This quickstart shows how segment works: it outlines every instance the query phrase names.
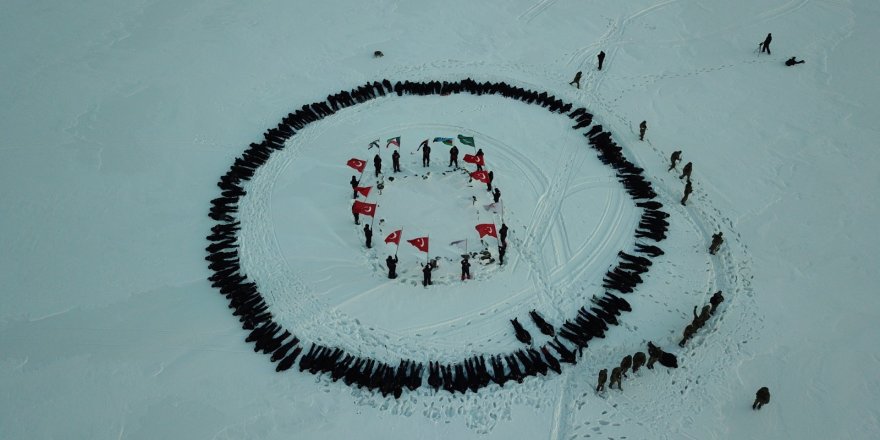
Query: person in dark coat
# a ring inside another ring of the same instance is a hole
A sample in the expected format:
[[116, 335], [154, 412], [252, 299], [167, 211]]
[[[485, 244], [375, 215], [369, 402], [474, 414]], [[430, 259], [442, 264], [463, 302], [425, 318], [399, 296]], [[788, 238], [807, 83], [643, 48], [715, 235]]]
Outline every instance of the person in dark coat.
[[761, 387], [756, 393], [756, 397], [752, 407], [753, 410], [760, 410], [762, 406], [769, 403], [770, 399], [770, 393], [768, 387]]
[[[483, 159], [484, 154], [482, 149], [478, 149], [478, 150], [475, 155]], [[483, 170], [483, 169], [482, 165], [478, 164], [477, 165], [477, 171], [479, 171]]]
[[681, 200], [681, 204], [686, 207], [686, 203], [688, 199], [688, 198], [692, 191], [692, 186], [691, 181], [692, 180], [688, 179], [685, 186], [683, 198]]
[[718, 249], [723, 242], [723, 232], [717, 232], [719, 233], [713, 234], [712, 241], [709, 248], [710, 254], [715, 255]]
[[461, 281], [471, 279], [470, 270], [469, 272], [470, 264], [467, 254], [462, 258], [461, 263]]
[[506, 239], [508, 232], [508, 227], [503, 222], [502, 225], [500, 229], [499, 230], [499, 236], [501, 243], [502, 243], [506, 245]]
[[770, 33], [769, 32], [765, 39], [761, 44], [761, 53], [765, 52], [766, 51], [769, 55], [771, 54], [770, 49], [770, 44], [772, 40], [772, 34]]
[[604, 390], [606, 381], [607, 381], [607, 369], [601, 369], [598, 375], [598, 381], [596, 389], [596, 393]]
[[692, 162], [688, 162], [684, 167], [683, 169], [683, 173], [680, 175], [680, 179], [687, 177], [689, 180], [692, 172]]
[[644, 139], [644, 137], [647, 127], [646, 121], [642, 121], [639, 126], [640, 134], [640, 139], [638, 140], [643, 141]]
[[504, 264], [504, 258], [506, 251], [506, 246], [504, 243], [500, 243], [498, 248], [499, 260], [499, 264], [502, 265]]
[[494, 179], [494, 173], [493, 171], [489, 171], [487, 175], [487, 192], [491, 192], [492, 190], [492, 183]]
[[356, 225], [359, 225], [359, 213], [354, 209], [354, 205], [352, 205], [352, 211], [354, 219]]
[[450, 150], [450, 159], [449, 166], [452, 167], [454, 163], [455, 168], [458, 168], [458, 155], [459, 151], [457, 147], [453, 146]]
[[619, 388], [618, 389], [622, 391], [621, 382], [621, 371], [620, 367], [613, 368], [611, 373], [609, 385], [609, 389], [613, 389], [615, 382]]
[[428, 167], [430, 162], [430, 154], [431, 148], [427, 145], [423, 145], [422, 150], [422, 157], [423, 167]]
[[363, 229], [364, 231], [366, 243], [366, 248], [371, 248], [372, 231], [369, 224], [365, 224]]
[[433, 269], [433, 265], [429, 262], [424, 265], [422, 270], [423, 274], [423, 286], [432, 285], [431, 277], [431, 273]]
[[572, 85], [576, 85], [577, 88], [580, 89], [580, 81], [582, 76], [582, 72], [578, 71], [575, 76], [573, 80], [568, 84]]
[[493, 195], [494, 202], [496, 203], [500, 200], [501, 196], [500, 190], [496, 187], [494, 190]]
[[395, 149], [396, 150], [392, 153], [392, 157], [393, 171], [395, 173], [400, 172], [400, 156], [399, 152]]
[[681, 159], [681, 154], [683, 153], [679, 150], [673, 152], [670, 158], [670, 162], [671, 162], [670, 166], [668, 169], [668, 171], [674, 170], [677, 164]]
[[393, 257], [389, 255], [386, 259], [386, 264], [389, 270], [388, 277], [390, 279], [397, 279], [396, 268], [398, 261], [397, 255]]
[[375, 169], [375, 174], [377, 178], [381, 172], [381, 165], [382, 161], [380, 156], [376, 153], [373, 160]]
[[785, 63], [786, 66], [792, 66], [805, 63], [805, 61], [803, 60], [796, 60], [796, 57], [792, 56], [794, 57], [789, 58]]
[[357, 193], [356, 189], [359, 183], [357, 178], [355, 177], [357, 176], [352, 176], [350, 183], [352, 187], [353, 193], [353, 199], [357, 199]]
[[717, 309], [718, 305], [724, 301], [724, 298], [720, 289], [719, 291], [715, 292], [711, 298], [710, 299], [710, 303], [711, 307], [710, 314], [714, 314], [715, 310]]
[[605, 55], [604, 51], [599, 51], [601, 52], [597, 55], [598, 61], [598, 70], [602, 70], [603, 65], [605, 57]]

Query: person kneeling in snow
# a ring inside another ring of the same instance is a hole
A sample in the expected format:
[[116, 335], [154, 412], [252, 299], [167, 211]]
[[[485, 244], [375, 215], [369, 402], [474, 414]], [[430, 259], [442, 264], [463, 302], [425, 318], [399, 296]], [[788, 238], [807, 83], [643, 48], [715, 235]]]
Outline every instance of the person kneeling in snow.
[[785, 61], [785, 65], [788, 66], [793, 66], [797, 64], [802, 64], [806, 62], [803, 60], [799, 60], [801, 61], [796, 60], [796, 57], [792, 57]]

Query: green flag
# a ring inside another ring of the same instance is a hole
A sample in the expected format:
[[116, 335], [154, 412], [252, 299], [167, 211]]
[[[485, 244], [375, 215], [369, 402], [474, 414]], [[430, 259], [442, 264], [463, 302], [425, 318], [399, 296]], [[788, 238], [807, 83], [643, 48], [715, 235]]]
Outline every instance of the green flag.
[[475, 147], [474, 138], [472, 137], [465, 136], [460, 134], [459, 136], [458, 134], [458, 140], [459, 140], [461, 144], [466, 145], [473, 147]]

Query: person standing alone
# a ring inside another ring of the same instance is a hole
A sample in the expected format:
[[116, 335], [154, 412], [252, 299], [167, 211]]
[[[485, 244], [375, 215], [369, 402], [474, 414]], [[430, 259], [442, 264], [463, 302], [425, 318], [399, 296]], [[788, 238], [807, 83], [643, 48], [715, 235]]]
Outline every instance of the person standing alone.
[[578, 71], [575, 76], [573, 80], [568, 84], [572, 85], [576, 85], [577, 88], [580, 89], [580, 81], [582, 76], [582, 72]]
[[772, 34], [770, 33], [769, 32], [764, 41], [760, 44], [761, 48], [761, 53], [762, 53], [766, 51], [769, 56], [771, 54], [770, 49], [770, 44], [772, 40]]
[[605, 55], [604, 51], [599, 51], [601, 52], [597, 55], [598, 61], [598, 70], [602, 70], [603, 65], [605, 57]]

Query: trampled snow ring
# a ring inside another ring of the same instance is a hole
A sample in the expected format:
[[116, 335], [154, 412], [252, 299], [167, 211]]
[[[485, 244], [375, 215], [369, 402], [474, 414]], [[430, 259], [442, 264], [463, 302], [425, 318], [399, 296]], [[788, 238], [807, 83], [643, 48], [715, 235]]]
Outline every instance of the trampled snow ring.
[[[334, 380], [343, 379], [345, 383], [397, 396], [406, 388], [413, 390], [420, 388], [425, 374], [425, 364], [402, 359], [397, 367], [370, 359], [353, 356], [341, 350], [312, 343], [307, 354], [299, 357], [306, 344], [274, 321], [257, 285], [244, 275], [238, 257], [238, 201], [247, 194], [241, 183], [251, 179], [257, 169], [268, 161], [273, 151], [284, 149], [286, 141], [307, 125], [334, 114], [338, 110], [387, 94], [442, 95], [466, 92], [476, 95], [493, 94], [540, 105], [554, 113], [564, 114], [576, 121], [575, 130], [591, 127], [593, 116], [582, 107], [571, 112], [572, 104], [563, 102], [550, 95], [511, 86], [505, 83], [480, 83], [467, 79], [455, 82], [397, 82], [394, 86], [387, 80], [365, 84], [349, 92], [343, 91], [287, 115], [278, 126], [267, 131], [261, 143], [251, 145], [218, 182], [223, 196], [212, 201], [210, 217], [218, 222], [208, 237], [209, 267], [214, 273], [209, 279], [229, 300], [244, 329], [251, 330], [246, 341], [255, 343], [255, 350], [270, 354], [278, 372], [290, 369], [299, 358], [301, 370], [315, 374], [330, 373]], [[561, 371], [560, 363], [575, 363], [583, 347], [594, 337], [603, 337], [608, 324], [617, 325], [620, 312], [631, 310], [628, 302], [606, 290], [631, 293], [651, 264], [650, 258], [663, 252], [651, 245], [637, 243], [635, 251], [620, 255], [623, 259], [615, 269], [606, 273], [604, 297], [581, 308], [575, 317], [558, 326], [558, 335], [539, 348], [521, 349], [506, 355], [476, 355], [451, 366], [428, 361], [428, 382], [431, 387], [456, 392], [477, 391], [493, 382], [501, 384], [510, 380], [521, 382], [525, 376]], [[642, 171], [623, 156], [622, 149], [611, 140], [610, 133], [602, 131], [600, 124], [583, 134], [602, 162], [611, 166], [636, 204], [645, 210], [635, 237], [657, 242], [665, 239], [667, 214], [658, 209], [663, 206], [650, 200], [656, 196], [649, 181], [642, 176]], [[491, 374], [487, 366], [487, 357], [492, 366]]]

